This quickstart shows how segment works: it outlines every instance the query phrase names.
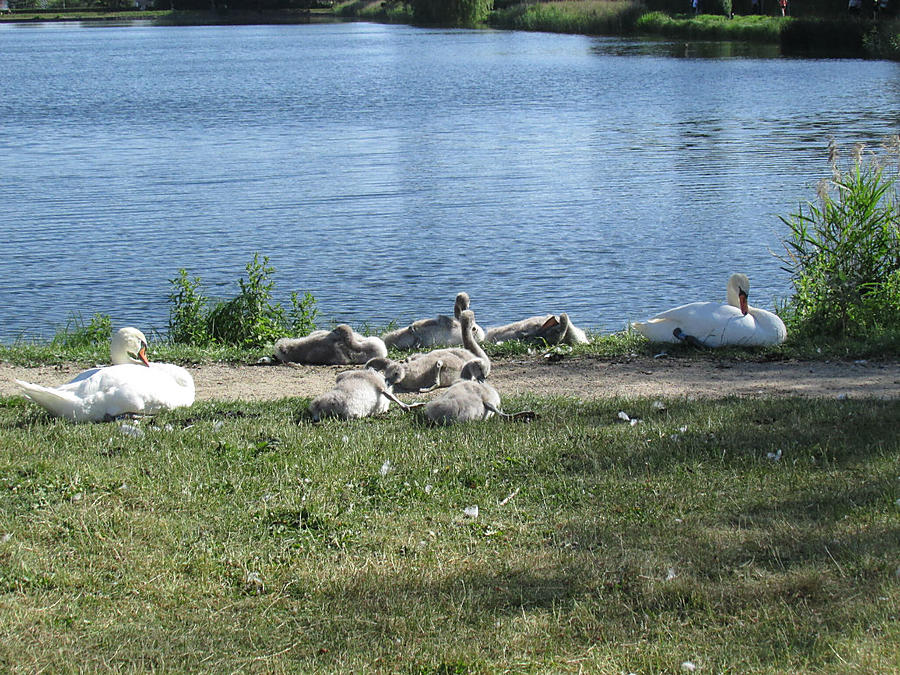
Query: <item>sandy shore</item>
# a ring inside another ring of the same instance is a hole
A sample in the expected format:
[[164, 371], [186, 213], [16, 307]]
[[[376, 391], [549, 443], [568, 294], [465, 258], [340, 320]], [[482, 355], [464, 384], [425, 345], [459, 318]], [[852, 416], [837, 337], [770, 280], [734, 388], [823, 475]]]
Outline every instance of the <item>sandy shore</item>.
[[[546, 396], [575, 396], [583, 399], [623, 396], [718, 398], [728, 396], [789, 396], [835, 398], [900, 398], [900, 362], [803, 362], [793, 361], [760, 363], [641, 357], [606, 359], [586, 357], [568, 358], [552, 363], [535, 356], [494, 360], [490, 380], [503, 396], [530, 393]], [[336, 373], [348, 367], [279, 365], [267, 366], [208, 364], [189, 368], [194, 376], [199, 400], [267, 400], [285, 397], [313, 397], [332, 387]], [[27, 368], [0, 362], [0, 395], [7, 396], [19, 393], [12, 380], [16, 378], [51, 386], [66, 382], [82, 369], [73, 364]]]

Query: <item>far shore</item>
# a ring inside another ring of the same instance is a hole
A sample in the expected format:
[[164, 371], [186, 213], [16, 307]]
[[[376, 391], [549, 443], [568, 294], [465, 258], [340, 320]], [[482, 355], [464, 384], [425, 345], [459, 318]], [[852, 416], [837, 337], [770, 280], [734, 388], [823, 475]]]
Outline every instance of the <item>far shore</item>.
[[[897, 19], [888, 17], [883, 21], [861, 20], [844, 17], [783, 17], [733, 14], [729, 17], [712, 15], [670, 15], [647, 11], [632, 3], [609, 3], [608, 14], [593, 15], [592, 4], [573, 2], [547, 16], [533, 16], [533, 10], [544, 5], [524, 5], [526, 14], [520, 15], [508, 9], [494, 12], [485, 27], [502, 30], [527, 30], [600, 36], [623, 36], [635, 38], [660, 38], [690, 42], [753, 43], [775, 45], [794, 56], [873, 58], [900, 59], [900, 50], [894, 45]], [[115, 23], [145, 21], [161, 26], [212, 25], [279, 25], [352, 21], [407, 24], [411, 22], [409, 10], [398, 11], [374, 0], [370, 4], [337, 5], [321, 8], [254, 11], [140, 10], [118, 11], [88, 11], [76, 9], [19, 10], [0, 13], [0, 23], [40, 23], [44, 22]]]
[[0, 23], [82, 22], [150, 21], [162, 25], [280, 24], [307, 23], [314, 20], [331, 21], [345, 20], [330, 10], [314, 10], [304, 9], [258, 12], [236, 12], [155, 10], [111, 11], [94, 11], [53, 9], [51, 10], [23, 10], [15, 12], [0, 13]]

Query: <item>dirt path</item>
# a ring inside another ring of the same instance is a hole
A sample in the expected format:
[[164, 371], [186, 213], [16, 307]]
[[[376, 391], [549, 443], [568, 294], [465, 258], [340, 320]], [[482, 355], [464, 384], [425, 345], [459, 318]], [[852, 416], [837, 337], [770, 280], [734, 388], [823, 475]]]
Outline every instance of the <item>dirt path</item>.
[[[549, 363], [536, 356], [494, 360], [490, 380], [502, 395], [530, 393], [547, 396], [559, 395], [586, 398], [625, 396], [715, 398], [731, 395], [748, 396], [790, 396], [836, 398], [900, 398], [900, 362], [779, 362], [759, 363], [640, 357], [607, 359], [580, 357]], [[335, 375], [347, 367], [273, 366], [243, 366], [213, 364], [191, 367], [200, 400], [263, 400], [287, 397], [313, 397], [332, 387]], [[16, 367], [0, 362], [0, 397], [19, 393], [12, 380], [16, 378], [50, 386], [66, 382], [81, 369], [71, 364], [33, 368]]]

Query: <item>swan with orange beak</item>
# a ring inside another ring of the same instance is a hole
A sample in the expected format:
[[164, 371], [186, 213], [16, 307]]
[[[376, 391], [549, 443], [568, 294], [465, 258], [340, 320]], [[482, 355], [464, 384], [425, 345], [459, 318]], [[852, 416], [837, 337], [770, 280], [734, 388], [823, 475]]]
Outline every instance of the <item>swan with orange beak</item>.
[[42, 406], [55, 416], [62, 417], [78, 422], [110, 420], [128, 414], [153, 414], [162, 410], [192, 405], [195, 397], [194, 381], [190, 373], [182, 367], [166, 363], [150, 363], [147, 354], [147, 340], [141, 331], [131, 326], [119, 330], [112, 338], [110, 349], [112, 365], [86, 370], [65, 384], [51, 387], [15, 380], [26, 398]]
[[712, 302], [697, 302], [685, 304], [663, 312], [645, 321], [632, 323], [632, 327], [652, 342], [663, 343], [677, 343], [683, 341], [702, 347], [741, 346], [761, 346], [781, 344], [786, 338], [786, 329], [782, 319], [772, 312], [749, 305], [749, 278], [743, 274], [732, 274], [727, 282], [727, 304]]

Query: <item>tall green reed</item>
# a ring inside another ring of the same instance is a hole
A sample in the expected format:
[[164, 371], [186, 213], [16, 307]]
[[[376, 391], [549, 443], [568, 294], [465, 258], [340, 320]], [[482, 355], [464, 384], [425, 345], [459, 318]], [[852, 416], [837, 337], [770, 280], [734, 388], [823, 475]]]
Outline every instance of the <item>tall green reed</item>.
[[837, 146], [833, 140], [828, 144], [832, 176], [820, 182], [818, 202], [801, 205], [798, 212], [780, 220], [789, 228], [788, 238], [784, 241], [783, 269], [790, 273], [794, 291], [783, 312], [791, 330], [801, 336], [819, 336], [829, 338], [871, 338], [886, 335], [900, 335], [900, 201], [897, 188], [900, 153], [900, 137], [893, 136], [876, 152], [867, 152], [862, 145], [855, 146], [849, 166], [842, 167]]

